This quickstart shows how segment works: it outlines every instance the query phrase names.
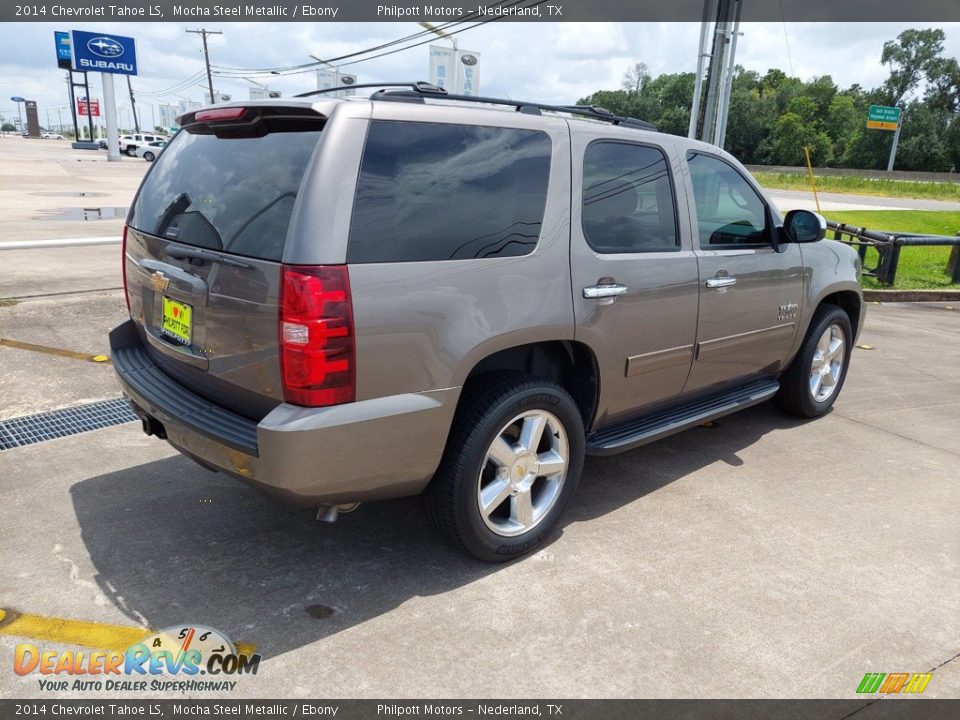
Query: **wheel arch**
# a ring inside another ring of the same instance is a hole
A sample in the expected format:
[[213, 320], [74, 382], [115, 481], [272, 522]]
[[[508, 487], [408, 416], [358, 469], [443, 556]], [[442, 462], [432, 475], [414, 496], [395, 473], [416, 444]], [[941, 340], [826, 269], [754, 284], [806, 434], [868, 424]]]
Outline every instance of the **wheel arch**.
[[599, 370], [596, 356], [588, 345], [572, 340], [554, 340], [529, 343], [502, 349], [488, 355], [475, 364], [466, 376], [465, 387], [485, 375], [501, 372], [520, 372], [549, 380], [561, 386], [570, 394], [580, 411], [586, 430], [591, 428], [596, 412], [599, 395]]
[[850, 321], [854, 340], [858, 337], [862, 320], [863, 302], [860, 292], [848, 289], [830, 292], [821, 297], [816, 307], [826, 304], [837, 306], [844, 310], [848, 316]]

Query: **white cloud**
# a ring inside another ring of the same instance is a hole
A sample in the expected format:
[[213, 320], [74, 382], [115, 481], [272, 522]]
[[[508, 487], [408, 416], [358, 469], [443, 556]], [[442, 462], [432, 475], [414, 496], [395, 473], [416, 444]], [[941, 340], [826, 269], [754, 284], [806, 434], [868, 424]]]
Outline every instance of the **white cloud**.
[[629, 48], [624, 32], [624, 24], [604, 22], [595, 23], [558, 23], [550, 25], [550, 40], [558, 56], [576, 59], [585, 58], [601, 59], [614, 55], [626, 53]]

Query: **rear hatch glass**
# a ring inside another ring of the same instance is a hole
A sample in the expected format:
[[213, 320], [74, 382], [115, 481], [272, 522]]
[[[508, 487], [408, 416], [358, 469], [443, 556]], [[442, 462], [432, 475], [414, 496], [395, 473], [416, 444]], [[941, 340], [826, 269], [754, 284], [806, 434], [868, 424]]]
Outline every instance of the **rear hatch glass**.
[[322, 132], [322, 117], [270, 118], [268, 109], [248, 110], [244, 120], [213, 125], [192, 122], [193, 116], [185, 118], [184, 127], [160, 153], [140, 188], [129, 217], [125, 263], [131, 312], [152, 355], [169, 375], [212, 401], [258, 421], [282, 400], [277, 337], [280, 266], [293, 209], [305, 172]]

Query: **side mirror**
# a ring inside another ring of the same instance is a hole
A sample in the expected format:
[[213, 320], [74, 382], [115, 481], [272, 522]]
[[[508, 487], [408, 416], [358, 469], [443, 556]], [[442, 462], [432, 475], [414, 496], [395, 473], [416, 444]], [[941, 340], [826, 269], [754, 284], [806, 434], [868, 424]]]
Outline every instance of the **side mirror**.
[[808, 243], [820, 241], [825, 237], [827, 228], [826, 221], [821, 215], [807, 210], [797, 209], [788, 212], [784, 218], [783, 233], [787, 242], [802, 243]]

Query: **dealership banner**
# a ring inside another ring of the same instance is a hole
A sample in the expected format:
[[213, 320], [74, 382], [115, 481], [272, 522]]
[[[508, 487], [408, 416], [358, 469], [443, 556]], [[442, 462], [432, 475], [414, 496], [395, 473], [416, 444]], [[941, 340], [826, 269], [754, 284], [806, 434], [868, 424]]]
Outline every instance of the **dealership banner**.
[[[498, 2], [411, 2], [407, 0], [345, 0], [338, 2], [332, 0], [256, 2], [240, 0], [196, 0], [189, 2], [166, 0], [136, 0], [118, 3], [113, 0], [42, 0], [30, 4], [0, 3], [0, 21], [39, 22], [194, 22], [204, 20], [227, 22], [301, 21], [306, 22], [452, 22], [531, 21], [535, 22], [610, 21], [701, 21], [704, 0], [502, 0]], [[960, 3], [955, 0], [912, 0], [908, 3], [867, 0], [743, 0], [742, 21], [806, 21], [937, 22], [960, 21]]]

